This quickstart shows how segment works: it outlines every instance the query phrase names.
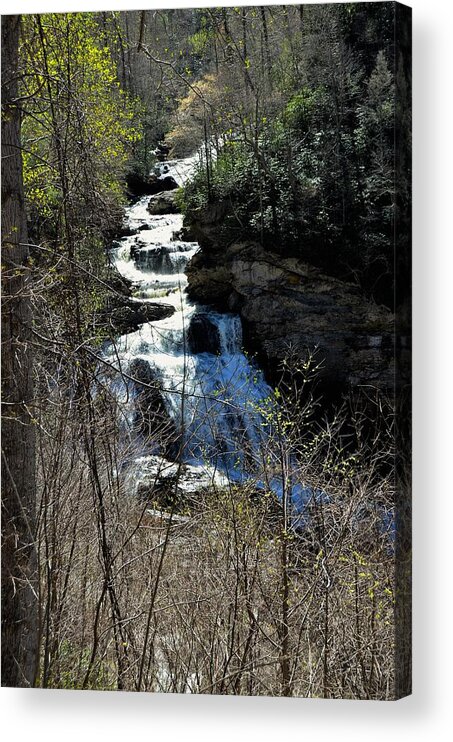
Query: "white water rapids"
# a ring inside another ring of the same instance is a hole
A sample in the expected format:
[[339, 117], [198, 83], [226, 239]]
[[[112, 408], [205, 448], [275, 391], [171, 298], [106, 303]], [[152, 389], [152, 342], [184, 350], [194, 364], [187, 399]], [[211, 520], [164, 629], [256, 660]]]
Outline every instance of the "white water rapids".
[[[222, 481], [242, 481], [251, 477], [259, 481], [267, 451], [268, 430], [262, 412], [269, 407], [273, 394], [262, 373], [243, 351], [240, 317], [232, 314], [221, 314], [208, 307], [189, 302], [185, 290], [187, 283], [185, 268], [199, 247], [197, 243], [180, 241], [178, 234], [182, 227], [182, 215], [151, 216], [147, 208], [150, 200], [148, 195], [126, 209], [126, 225], [137, 232], [122, 239], [111, 255], [118, 271], [134, 284], [134, 295], [141, 300], [173, 306], [175, 311], [171, 317], [142, 325], [139, 330], [122, 336], [105, 351], [108, 362], [127, 374], [132, 363], [138, 359], [147, 363], [161, 386], [166, 410], [179, 436], [179, 454], [183, 462], [188, 465], [195, 479], [198, 471], [202, 479], [209, 472]], [[165, 163], [166, 175], [172, 175], [181, 186], [194, 170], [195, 157], [184, 160]], [[151, 438], [140, 437], [135, 443], [135, 464], [140, 461], [144, 467], [160, 453]], [[120, 376], [124, 380], [118, 384], [118, 392], [132, 411], [136, 392], [134, 383]], [[309, 493], [301, 489], [299, 496], [303, 501]]]

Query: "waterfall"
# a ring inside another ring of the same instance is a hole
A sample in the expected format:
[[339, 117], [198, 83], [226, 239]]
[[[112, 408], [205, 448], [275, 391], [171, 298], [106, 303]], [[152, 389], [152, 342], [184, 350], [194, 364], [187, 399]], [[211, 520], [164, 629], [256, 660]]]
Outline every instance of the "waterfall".
[[[144, 197], [127, 209], [126, 225], [137, 233], [123, 239], [112, 248], [111, 257], [119, 272], [133, 283], [134, 295], [142, 300], [173, 305], [175, 311], [171, 317], [142, 325], [139, 330], [122, 336], [105, 351], [109, 363], [134, 377], [133, 369], [157, 383], [159, 399], [172, 423], [175, 453], [194, 470], [220, 472], [231, 481], [243, 481], [251, 477], [258, 482], [269, 432], [262, 412], [272, 404], [273, 394], [260, 369], [243, 353], [241, 319], [238, 315], [218, 313], [212, 309], [189, 301], [185, 290], [187, 283], [185, 268], [199, 247], [197, 243], [181, 241], [177, 236], [182, 227], [182, 215], [151, 216], [147, 209], [150, 197]], [[182, 183], [194, 169], [194, 157], [186, 160], [169, 162], [165, 174], [170, 174]], [[122, 391], [123, 400], [133, 407], [138, 392], [126, 379]], [[140, 461], [144, 455], [154, 455], [160, 448], [151, 435], [143, 444]]]

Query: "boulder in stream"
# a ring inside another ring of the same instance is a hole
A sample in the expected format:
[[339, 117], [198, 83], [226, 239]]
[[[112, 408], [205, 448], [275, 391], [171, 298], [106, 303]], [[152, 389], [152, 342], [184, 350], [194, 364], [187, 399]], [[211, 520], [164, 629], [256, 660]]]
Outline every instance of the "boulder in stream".
[[174, 190], [178, 188], [178, 184], [173, 177], [169, 175], [159, 176], [153, 174], [146, 176], [142, 176], [136, 173], [132, 173], [127, 176], [127, 194], [132, 200], [147, 195], [153, 195], [164, 192]]
[[175, 191], [168, 191], [152, 196], [147, 207], [150, 214], [153, 215], [176, 214], [179, 210], [177, 204], [176, 205]]
[[188, 344], [190, 352], [195, 354], [204, 353], [219, 354], [221, 351], [221, 343], [219, 330], [206, 313], [197, 313], [192, 316], [188, 330], [187, 335]]
[[162, 382], [156, 369], [145, 359], [139, 357], [133, 359], [128, 368], [128, 375], [134, 379], [133, 383], [135, 392], [134, 407], [134, 424], [149, 446], [156, 446], [166, 452], [172, 448], [177, 437], [174, 423], [167, 410], [162, 389]]
[[174, 307], [168, 304], [145, 302], [130, 300], [125, 299], [117, 306], [110, 311], [110, 322], [115, 332], [119, 334], [125, 334], [136, 331], [142, 325], [146, 323], [160, 320], [171, 316], [175, 312]]

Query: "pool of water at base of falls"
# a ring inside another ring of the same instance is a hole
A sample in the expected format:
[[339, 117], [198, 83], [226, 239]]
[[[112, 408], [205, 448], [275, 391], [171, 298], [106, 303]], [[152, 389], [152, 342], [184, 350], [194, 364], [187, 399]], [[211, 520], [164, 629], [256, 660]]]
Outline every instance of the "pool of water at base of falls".
[[[144, 197], [126, 209], [126, 225], [136, 233], [122, 239], [111, 248], [111, 258], [119, 272], [134, 284], [134, 295], [141, 301], [173, 306], [174, 314], [164, 319], [144, 324], [137, 331], [121, 336], [103, 351], [109, 363], [131, 377], [139, 361], [143, 373], [160, 387], [159, 396], [171, 421], [188, 477], [188, 488], [195, 488], [199, 482], [214, 481], [218, 483], [252, 481], [257, 488], [264, 488], [263, 473], [272, 459], [271, 431], [266, 416], [274, 402], [273, 391], [266, 382], [260, 369], [247, 357], [242, 348], [241, 320], [239, 316], [219, 313], [208, 307], [190, 302], [186, 294], [187, 278], [185, 272], [188, 262], [199, 248], [198, 243], [179, 240], [183, 219], [181, 214], [151, 215], [147, 209], [151, 197]], [[114, 381], [116, 393], [126, 411], [123, 421], [125, 446], [130, 452], [127, 458], [128, 477], [136, 482], [157, 469], [173, 471], [176, 466], [170, 461], [163, 462], [161, 445], [150, 436], [132, 432], [139, 386], [119, 372]], [[165, 163], [166, 175], [172, 175], [181, 186], [193, 170], [195, 158]], [[292, 493], [293, 506], [299, 513], [313, 491], [296, 484]], [[280, 480], [277, 473], [267, 478], [266, 485], [281, 495]]]

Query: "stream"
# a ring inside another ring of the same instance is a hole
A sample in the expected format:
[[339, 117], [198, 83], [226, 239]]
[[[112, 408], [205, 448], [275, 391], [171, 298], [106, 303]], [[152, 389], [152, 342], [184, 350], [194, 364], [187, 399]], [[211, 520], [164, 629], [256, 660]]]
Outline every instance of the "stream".
[[[146, 196], [126, 209], [126, 225], [136, 233], [122, 239], [111, 251], [111, 258], [119, 272], [132, 283], [136, 300], [170, 305], [175, 309], [171, 317], [141, 325], [139, 330], [124, 335], [106, 349], [105, 356], [109, 363], [131, 377], [138, 367], [158, 383], [165, 411], [172, 423], [173, 436], [177, 438], [177, 455], [165, 456], [161, 444], [150, 435], [146, 436], [133, 432], [132, 422], [138, 394], [137, 385], [120, 374], [116, 392], [127, 411], [125, 430], [130, 452], [127, 470], [130, 483], [136, 487], [159, 470], [159, 476], [174, 475], [177, 459], [185, 464], [184, 487], [190, 490], [209, 482], [218, 483], [252, 481], [263, 487], [264, 457], [269, 455], [269, 428], [262, 414], [272, 405], [273, 391], [265, 380], [262, 372], [243, 351], [241, 319], [237, 315], [218, 312], [209, 307], [189, 301], [186, 294], [187, 278], [184, 270], [200, 245], [178, 239], [184, 220], [181, 214], [151, 215], [147, 209], [151, 197]], [[165, 174], [170, 175], [182, 186], [196, 165], [195, 157], [165, 162]], [[311, 492], [299, 486], [292, 496], [305, 502]], [[270, 485], [278, 494], [279, 484], [276, 477]]]

